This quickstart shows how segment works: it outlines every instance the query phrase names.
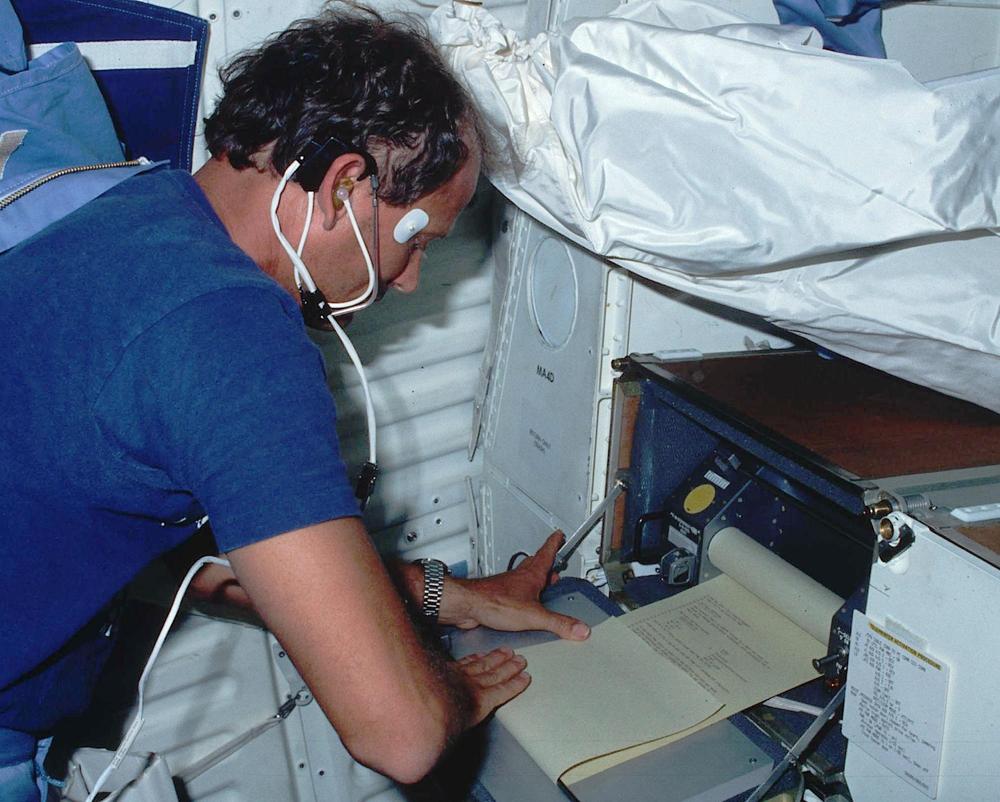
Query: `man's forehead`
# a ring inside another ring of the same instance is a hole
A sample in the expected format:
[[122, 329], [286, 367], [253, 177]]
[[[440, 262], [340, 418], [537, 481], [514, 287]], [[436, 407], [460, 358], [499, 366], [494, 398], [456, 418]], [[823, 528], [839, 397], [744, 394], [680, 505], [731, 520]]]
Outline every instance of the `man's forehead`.
[[[415, 205], [426, 207], [431, 219], [428, 228], [433, 228], [442, 225], [449, 227], [454, 218], [472, 202], [478, 182], [478, 166], [468, 159], [464, 167], [443, 185], [422, 200], [418, 200]], [[444, 217], [453, 218], [445, 221]]]
[[478, 184], [479, 174], [482, 162], [481, 150], [477, 143], [467, 139], [468, 153], [462, 165], [445, 183], [413, 202], [407, 209], [422, 209], [428, 216], [428, 221], [418, 236], [424, 241], [446, 237], [450, 232], [459, 214], [471, 204]]

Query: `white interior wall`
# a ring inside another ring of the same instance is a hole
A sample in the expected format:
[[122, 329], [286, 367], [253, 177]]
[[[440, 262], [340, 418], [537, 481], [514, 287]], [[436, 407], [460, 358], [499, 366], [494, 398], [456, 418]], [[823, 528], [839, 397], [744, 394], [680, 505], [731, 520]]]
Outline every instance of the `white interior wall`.
[[895, 3], [888, 6], [883, 16], [883, 37], [889, 57], [899, 61], [919, 80], [926, 82], [954, 75], [996, 67], [1000, 62], [1000, 4], [994, 0], [964, 0], [960, 3], [949, 0], [930, 0], [926, 2]]

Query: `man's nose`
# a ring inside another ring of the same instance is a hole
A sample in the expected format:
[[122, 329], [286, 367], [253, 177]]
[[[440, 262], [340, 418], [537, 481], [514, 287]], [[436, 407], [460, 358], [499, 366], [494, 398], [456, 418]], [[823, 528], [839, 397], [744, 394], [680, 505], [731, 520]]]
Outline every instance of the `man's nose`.
[[403, 271], [396, 279], [391, 282], [391, 286], [397, 290], [404, 293], [410, 293], [417, 289], [419, 278], [421, 262], [423, 255], [423, 250], [415, 250], [410, 257]]

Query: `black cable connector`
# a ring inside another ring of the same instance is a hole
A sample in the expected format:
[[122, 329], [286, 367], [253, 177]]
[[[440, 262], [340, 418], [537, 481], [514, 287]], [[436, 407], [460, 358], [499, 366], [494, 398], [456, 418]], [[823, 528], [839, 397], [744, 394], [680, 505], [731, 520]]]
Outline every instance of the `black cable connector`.
[[323, 331], [332, 331], [333, 327], [327, 320], [332, 311], [323, 293], [318, 289], [311, 291], [299, 286], [299, 292], [301, 301], [300, 308], [306, 326], [311, 329]]
[[378, 468], [373, 462], [365, 462], [362, 466], [356, 481], [355, 494], [359, 500], [361, 509], [365, 509], [373, 493], [378, 473]]

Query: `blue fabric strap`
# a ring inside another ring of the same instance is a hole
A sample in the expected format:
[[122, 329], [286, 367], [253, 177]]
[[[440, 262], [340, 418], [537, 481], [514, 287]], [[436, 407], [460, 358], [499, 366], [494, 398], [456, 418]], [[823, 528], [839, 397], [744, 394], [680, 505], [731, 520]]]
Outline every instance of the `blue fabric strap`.
[[773, 0], [781, 23], [813, 27], [820, 32], [826, 49], [852, 55], [880, 58], [885, 58], [886, 54], [881, 32], [881, 0]]
[[0, 799], [4, 802], [44, 802], [48, 797], [48, 786], [64, 787], [65, 783], [50, 779], [44, 770], [44, 762], [52, 742], [50, 737], [39, 740], [17, 731], [0, 728]]

